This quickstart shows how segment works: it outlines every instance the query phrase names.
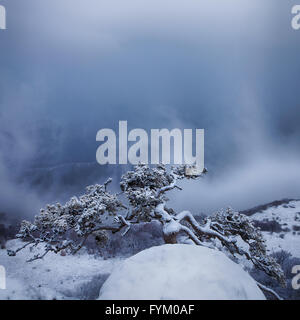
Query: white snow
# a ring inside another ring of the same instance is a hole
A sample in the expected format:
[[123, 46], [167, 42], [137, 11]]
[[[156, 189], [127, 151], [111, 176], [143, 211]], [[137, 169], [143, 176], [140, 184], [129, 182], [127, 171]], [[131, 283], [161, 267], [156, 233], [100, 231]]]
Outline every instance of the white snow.
[[[105, 299], [222, 299], [264, 299], [263, 295], [250, 276], [243, 271], [241, 267], [233, 262], [220, 252], [200, 246], [190, 245], [165, 245], [146, 250], [128, 259], [122, 263], [123, 259], [114, 259], [104, 260], [88, 254], [83, 250], [74, 256], [63, 256], [50, 253], [42, 260], [29, 263], [25, 261], [40, 251], [40, 247], [31, 253], [28, 248], [18, 253], [16, 257], [9, 257], [5, 250], [0, 250], [0, 265], [5, 266], [7, 277], [7, 290], [0, 290], [0, 300], [5, 299], [79, 299], [78, 293], [83, 285], [91, 285], [95, 282], [94, 277], [109, 274], [114, 271], [102, 288], [100, 298]], [[277, 233], [263, 232], [268, 249], [272, 253], [283, 249], [290, 252], [294, 257], [300, 257], [300, 233], [292, 229], [300, 227], [300, 201], [290, 201], [289, 203], [271, 207], [252, 215], [251, 219], [263, 222], [275, 220], [286, 230]], [[15, 249], [21, 246], [21, 240], [12, 240], [7, 243], [7, 249]]]
[[238, 299], [265, 299], [264, 295], [257, 286], [254, 280], [238, 265], [225, 256], [222, 252], [200, 246], [180, 244], [174, 244], [155, 247], [145, 250], [132, 257], [128, 258], [119, 266], [114, 270], [101, 289], [99, 299], [115, 300], [128, 299], [176, 299], [198, 300], [207, 299], [231, 300]]
[[[7, 255], [6, 250], [0, 250], [0, 265], [4, 266], [6, 270], [6, 290], [0, 290], [0, 300], [15, 299], [77, 299], [76, 295], [82, 285], [93, 282], [94, 277], [111, 273], [114, 266], [120, 263], [120, 259], [116, 259], [104, 260], [100, 258], [96, 258], [84, 252], [73, 255], [62, 256], [54, 253], [50, 253], [41, 260], [37, 260], [32, 262], [25, 262], [37, 252], [30, 252], [28, 248], [18, 253], [14, 258]], [[7, 249], [16, 249], [22, 245], [21, 240], [12, 240], [7, 243]]]
[[270, 254], [273, 253], [283, 250], [288, 252], [292, 254], [293, 257], [297, 257], [300, 258], [300, 236], [298, 235], [294, 235], [289, 233], [285, 234], [283, 239], [279, 237], [279, 235], [274, 233], [264, 232], [263, 231], [263, 235], [266, 240], [267, 248], [268, 249]]
[[277, 232], [279, 233], [273, 232], [273, 233], [264, 231], [262, 232], [264, 237], [266, 240], [267, 247], [270, 252], [271, 253], [283, 250], [290, 252], [294, 257], [300, 257], [300, 235], [299, 231], [296, 232], [292, 230], [296, 227], [300, 229], [300, 203], [300, 200], [290, 201], [289, 203], [280, 205], [276, 207], [274, 206], [268, 208], [262, 212], [258, 212], [252, 215], [250, 219], [263, 222], [271, 221], [274, 220], [278, 222], [285, 231]]

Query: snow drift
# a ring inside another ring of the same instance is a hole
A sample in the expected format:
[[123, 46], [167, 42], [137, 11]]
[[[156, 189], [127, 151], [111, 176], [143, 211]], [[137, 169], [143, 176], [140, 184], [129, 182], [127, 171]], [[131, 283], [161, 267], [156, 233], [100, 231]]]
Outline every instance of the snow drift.
[[192, 300], [208, 300], [213, 299], [224, 300], [265, 299], [264, 295], [257, 286], [254, 280], [238, 265], [225, 256], [222, 252], [204, 247], [199, 246], [176, 244], [155, 247], [145, 250], [130, 258], [125, 260], [122, 264], [115, 269], [106, 281], [100, 291], [99, 299], [108, 300], [136, 299], [143, 300], [150, 299], [159, 300], [164, 299], [177, 300], [181, 299]]

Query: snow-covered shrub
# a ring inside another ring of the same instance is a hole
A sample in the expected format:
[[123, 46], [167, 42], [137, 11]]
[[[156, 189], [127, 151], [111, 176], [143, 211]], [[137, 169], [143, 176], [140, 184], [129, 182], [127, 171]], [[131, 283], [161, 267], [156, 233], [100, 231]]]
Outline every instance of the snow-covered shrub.
[[283, 231], [281, 226], [276, 220], [273, 220], [269, 221], [254, 221], [254, 225], [259, 228], [260, 228], [261, 231], [267, 231], [272, 233], [274, 232], [278, 233], [282, 231]]
[[42, 258], [50, 251], [57, 253], [67, 251], [74, 254], [81, 249], [88, 237], [93, 236], [99, 241], [103, 241], [106, 239], [104, 231], [109, 231], [116, 232], [122, 229], [127, 224], [123, 216], [118, 216], [118, 211], [124, 207], [116, 195], [107, 191], [107, 185], [111, 182], [111, 178], [103, 185], [94, 185], [86, 188], [86, 193], [78, 198], [73, 196], [64, 206], [58, 203], [54, 205], [47, 205], [46, 209], [41, 209], [40, 214], [36, 216], [34, 222], [23, 221], [17, 237], [27, 241], [24, 246], [15, 251], [8, 250], [8, 254], [13, 256], [20, 250], [28, 246], [35, 247], [40, 244], [45, 244], [45, 250], [43, 254], [35, 255], [30, 261]]
[[[155, 221], [160, 223], [165, 243], [177, 243], [181, 239], [185, 239], [197, 245], [212, 248], [217, 248], [234, 257], [237, 262], [244, 263], [244, 259], [250, 262], [257, 268], [261, 270], [284, 285], [284, 275], [278, 263], [271, 257], [267, 255], [265, 242], [260, 231], [255, 227], [248, 217], [230, 209], [220, 211], [205, 219], [203, 223], [198, 223], [190, 211], [175, 212], [172, 208], [167, 206], [168, 201], [167, 192], [176, 189], [181, 190], [178, 182], [183, 179], [199, 179], [205, 174], [206, 170], [197, 175], [189, 175], [191, 166], [182, 166], [172, 167], [169, 171], [164, 164], [151, 168], [146, 165], [140, 164], [122, 176], [120, 184], [121, 190], [127, 201], [127, 207], [120, 201], [118, 195], [107, 192], [107, 185], [111, 182], [111, 178], [103, 185], [96, 185], [88, 187], [86, 193], [78, 198], [74, 197], [63, 206], [59, 204], [55, 205], [48, 205], [35, 219], [34, 223], [23, 221], [18, 237], [28, 241], [23, 247], [30, 245], [35, 246], [41, 243], [45, 243], [45, 252], [41, 255], [34, 256], [32, 260], [41, 258], [50, 251], [57, 253], [63, 250], [67, 250], [75, 254], [84, 244], [88, 237], [93, 236], [104, 238], [103, 229], [114, 233], [123, 229], [123, 236], [129, 231], [132, 225]], [[16, 251], [9, 251], [9, 255], [15, 255]]]
[[[279, 285], [277, 281], [269, 277], [267, 277], [265, 273], [257, 269], [253, 269], [250, 273], [253, 278], [261, 283], [277, 292], [283, 298], [289, 300], [300, 300], [300, 290], [295, 290], [292, 286], [292, 279], [296, 275], [292, 273], [292, 268], [296, 265], [300, 265], [300, 258], [294, 257], [287, 251], [282, 250], [272, 254], [272, 255], [280, 265], [283, 271], [286, 278], [287, 287], [285, 288]], [[274, 299], [274, 296], [267, 294], [268, 299]]]
[[[211, 229], [216, 231], [227, 237], [230, 237], [236, 239], [231, 245], [219, 239], [222, 245], [221, 250], [225, 248], [235, 257], [240, 256], [239, 259], [243, 257], [252, 262], [255, 267], [278, 281], [281, 285], [285, 286], [285, 278], [282, 269], [275, 259], [267, 254], [267, 248], [262, 234], [259, 229], [257, 229], [247, 216], [243, 215], [228, 208], [227, 210], [223, 210], [206, 219], [206, 224], [209, 224]], [[243, 244], [238, 245], [242, 240]]]

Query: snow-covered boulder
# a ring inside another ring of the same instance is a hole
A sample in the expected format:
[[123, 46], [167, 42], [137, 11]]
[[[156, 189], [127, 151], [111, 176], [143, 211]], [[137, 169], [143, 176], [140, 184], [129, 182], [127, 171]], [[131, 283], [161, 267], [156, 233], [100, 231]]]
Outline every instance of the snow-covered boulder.
[[254, 280], [238, 265], [221, 252], [203, 247], [192, 245], [176, 244], [178, 245], [166, 245], [155, 247], [145, 250], [126, 260], [112, 272], [110, 276], [106, 281], [100, 291], [99, 299], [113, 300], [130, 299], [188, 299], [192, 300], [213, 299], [265, 299], [264, 295], [257, 286]]

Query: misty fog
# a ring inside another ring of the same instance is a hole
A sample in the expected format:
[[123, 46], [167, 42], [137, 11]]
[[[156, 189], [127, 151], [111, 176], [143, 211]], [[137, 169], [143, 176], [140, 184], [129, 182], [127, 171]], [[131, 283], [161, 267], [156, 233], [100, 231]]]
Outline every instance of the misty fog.
[[292, 0], [274, 4], [274, 0], [241, 0], [238, 6], [235, 0], [175, 1], [103, 1], [89, 0], [78, 2], [67, 0], [37, 1], [1, 0], [7, 9], [7, 29], [0, 34], [0, 211], [15, 217], [31, 217], [48, 202], [63, 201], [75, 194], [80, 194], [88, 184], [103, 182], [109, 175], [114, 177], [116, 190], [119, 176], [129, 167], [103, 166], [96, 163], [96, 132], [102, 128], [117, 128], [119, 120], [128, 120], [129, 129], [176, 128], [205, 128], [205, 165], [209, 172], [202, 180], [183, 182], [184, 191], [172, 191], [171, 199], [176, 208], [191, 209], [194, 213], [209, 212], [229, 205], [239, 210], [281, 198], [299, 198], [300, 176], [300, 113], [299, 68], [300, 33], [290, 27]]

